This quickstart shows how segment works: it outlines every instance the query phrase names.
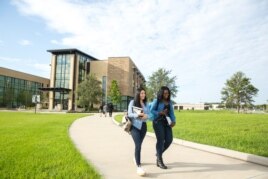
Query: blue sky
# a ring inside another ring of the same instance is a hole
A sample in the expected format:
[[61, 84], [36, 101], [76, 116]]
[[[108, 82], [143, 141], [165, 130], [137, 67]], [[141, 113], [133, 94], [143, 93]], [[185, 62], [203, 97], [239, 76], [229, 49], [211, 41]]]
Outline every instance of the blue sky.
[[138, 0], [95, 1], [79, 0], [11, 0], [13, 1], [4, 0], [0, 2], [0, 66], [9, 68], [49, 78], [49, 72], [50, 54], [45, 50], [61, 48], [77, 48], [99, 59], [105, 59], [116, 56], [130, 56], [146, 78], [154, 71], [161, 67], [172, 70], [172, 75], [177, 76], [177, 82], [179, 89], [175, 102], [220, 102], [220, 92], [228, 78], [238, 71], [242, 71], [250, 78], [253, 85], [259, 89], [259, 93], [255, 100], [257, 104], [266, 103], [268, 98], [268, 0], [224, 0], [220, 1], [212, 0], [201, 1], [197, 0], [167, 0], [163, 1], [151, 0], [142, 1]]

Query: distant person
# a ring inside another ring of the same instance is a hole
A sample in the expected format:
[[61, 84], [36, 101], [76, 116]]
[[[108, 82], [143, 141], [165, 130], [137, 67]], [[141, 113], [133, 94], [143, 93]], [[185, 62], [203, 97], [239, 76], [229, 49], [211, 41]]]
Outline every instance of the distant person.
[[100, 118], [101, 116], [102, 118], [103, 110], [103, 105], [102, 103], [99, 107]]
[[[157, 157], [156, 164], [159, 167], [163, 169], [167, 169], [167, 167], [164, 163], [163, 160], [162, 155], [168, 148], [172, 142], [173, 140], [172, 127], [174, 127], [176, 123], [175, 124], [176, 120], [172, 103], [170, 99], [170, 95], [171, 95], [169, 88], [165, 86], [162, 86], [158, 93], [157, 97], [158, 98], [153, 100], [152, 105], [151, 103], [150, 111], [153, 116], [153, 126], [155, 133], [157, 141], [156, 146], [156, 153]], [[170, 125], [168, 122], [168, 117], [171, 121]]]
[[112, 114], [114, 107], [112, 103], [109, 103], [108, 108], [109, 113], [109, 117], [112, 117]]
[[107, 111], [107, 107], [108, 108], [107, 104], [104, 104], [103, 109], [103, 113], [106, 118]]
[[[130, 132], [133, 139], [135, 145], [134, 162], [136, 164], [137, 168], [137, 174], [141, 176], [143, 176], [146, 174], [144, 170], [141, 166], [141, 149], [142, 143], [147, 131], [147, 126], [146, 122], [148, 118], [149, 113], [149, 109], [147, 103], [146, 93], [144, 89], [143, 88], [139, 88], [138, 90], [137, 88], [136, 94], [134, 100], [131, 100], [128, 106], [128, 116], [132, 121], [132, 127]], [[133, 111], [133, 106], [137, 107], [142, 108], [142, 113], [138, 114]]]

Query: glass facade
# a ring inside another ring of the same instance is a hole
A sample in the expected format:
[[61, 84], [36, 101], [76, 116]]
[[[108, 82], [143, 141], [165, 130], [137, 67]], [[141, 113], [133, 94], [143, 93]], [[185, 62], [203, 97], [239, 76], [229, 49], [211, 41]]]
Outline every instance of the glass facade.
[[[58, 54], [56, 55], [55, 78], [55, 88], [62, 88], [69, 89], [70, 87], [69, 86], [74, 84], [70, 84], [71, 70], [71, 65], [70, 67], [71, 62], [71, 58], [73, 54]], [[80, 83], [85, 80], [86, 74], [89, 73], [88, 68], [88, 62], [87, 64], [88, 59], [87, 57], [80, 54], [75, 54], [77, 58], [78, 72], [76, 73], [78, 76], [78, 83]], [[54, 107], [58, 104], [62, 104], [62, 109], [67, 110], [68, 108], [68, 103], [69, 99], [71, 96], [72, 92], [67, 92], [67, 90], [65, 90], [58, 92], [54, 92]], [[73, 103], [75, 102], [74, 100]]]
[[78, 56], [79, 69], [78, 76], [79, 74], [78, 79], [78, 83], [82, 82], [82, 80], [83, 82], [85, 78], [87, 73], [87, 68], [86, 70], [87, 66], [87, 58], [85, 56], [79, 55]]
[[[127, 96], [121, 96], [121, 102], [119, 104], [115, 105], [114, 104], [114, 109], [118, 111], [126, 111], [128, 109], [128, 105], [132, 99], [135, 99], [133, 97]], [[108, 103], [110, 102], [109, 100]]]
[[[56, 62], [55, 81], [55, 88], [64, 88], [69, 89], [70, 77], [70, 64], [71, 56], [67, 54], [62, 54], [64, 55], [57, 55], [56, 58]], [[69, 93], [67, 92], [61, 91], [63, 92], [55, 92], [54, 95], [54, 105], [61, 104], [62, 104], [63, 109], [67, 109], [68, 107], [68, 103]]]
[[22, 79], [15, 78], [7, 76], [0, 75], [0, 107], [12, 107], [27, 106], [31, 106], [33, 105], [31, 101], [32, 99], [32, 95], [36, 95], [37, 94], [41, 95], [41, 93], [38, 88], [44, 87], [43, 86], [43, 84], [37, 82], [29, 81]]

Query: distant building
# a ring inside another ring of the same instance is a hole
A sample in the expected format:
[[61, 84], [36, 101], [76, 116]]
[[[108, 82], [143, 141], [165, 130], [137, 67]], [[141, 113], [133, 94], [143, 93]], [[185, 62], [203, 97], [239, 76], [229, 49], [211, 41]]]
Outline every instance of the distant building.
[[121, 103], [114, 107], [119, 110], [126, 110], [128, 104], [134, 97], [136, 89], [145, 83], [145, 78], [130, 57], [110, 57], [105, 60], [100, 60], [76, 49], [55, 49], [53, 50], [47, 50], [52, 54], [51, 59], [51, 66], [50, 79], [45, 78], [0, 67], [0, 107], [18, 107], [22, 105], [28, 106], [32, 105], [31, 98], [32, 100], [32, 95], [38, 95], [49, 94], [46, 101], [42, 104], [50, 110], [77, 110], [78, 107], [77, 102], [77, 96], [76, 92], [79, 83], [83, 82], [87, 74], [91, 73], [96, 75], [97, 79], [101, 81], [101, 85], [104, 96], [102, 100], [103, 103], [110, 102], [108, 97], [112, 80], [117, 80], [121, 95]]
[[117, 80], [121, 94], [122, 95], [121, 102], [116, 108], [120, 110], [127, 109], [128, 102], [134, 97], [135, 91], [141, 84], [145, 83], [145, 79], [130, 57], [110, 57], [106, 60], [99, 60], [83, 52], [76, 49], [59, 49], [57, 50], [48, 50], [52, 55], [51, 64], [50, 87], [40, 89], [44, 91], [49, 91], [49, 109], [51, 110], [56, 108], [62, 110], [60, 109], [69, 110], [76, 110], [78, 106], [76, 103], [77, 96], [76, 92], [79, 83], [80, 83], [84, 80], [86, 75], [90, 73], [95, 74], [98, 79], [102, 82], [102, 89], [104, 94], [103, 98], [103, 102], [107, 102], [108, 91], [109, 91], [112, 80]]
[[218, 108], [220, 103], [178, 103], [174, 105], [174, 109], [177, 110], [216, 110], [220, 109]]
[[86, 75], [90, 72], [90, 62], [99, 60], [83, 52], [76, 49], [58, 49], [56, 50], [47, 50], [52, 54], [51, 61], [50, 85], [50, 86], [46, 88], [41, 88], [42, 91], [49, 91], [49, 110], [57, 109], [58, 110], [76, 110], [77, 106], [76, 102], [77, 96], [76, 91], [78, 84], [84, 80]]
[[175, 104], [174, 107], [175, 110], [208, 110], [209, 108], [209, 106], [204, 103], [196, 103], [198, 104], [190, 103], [177, 103], [179, 104]]
[[111, 84], [112, 80], [116, 80], [118, 84], [120, 92], [121, 92], [121, 100], [120, 104], [115, 107], [119, 110], [126, 110], [127, 108], [128, 103], [132, 100], [135, 94], [136, 89], [145, 83], [145, 78], [131, 59], [130, 57], [110, 57], [106, 60], [92, 61], [90, 64], [90, 71], [91, 73], [96, 75], [96, 76], [102, 83], [102, 89], [104, 94], [103, 101], [104, 102], [106, 101], [105, 97], [109, 96], [109, 91]]
[[[49, 79], [29, 74], [9, 69], [1, 67], [0, 68], [0, 107], [16, 108], [17, 107], [24, 106], [28, 106], [32, 105], [32, 95], [42, 95], [42, 92], [38, 89], [40, 88], [49, 86]], [[45, 104], [42, 105], [47, 105], [44, 101]]]
[[219, 110], [220, 108], [219, 107], [221, 103], [216, 102], [214, 103], [206, 103], [204, 104], [208, 105], [210, 110]]

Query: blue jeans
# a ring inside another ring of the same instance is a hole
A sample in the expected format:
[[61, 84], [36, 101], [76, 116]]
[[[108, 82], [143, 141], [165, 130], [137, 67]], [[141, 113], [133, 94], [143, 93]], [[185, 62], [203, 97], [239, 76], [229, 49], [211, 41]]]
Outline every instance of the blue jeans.
[[136, 127], [132, 126], [131, 133], [131, 135], [134, 141], [135, 145], [135, 158], [137, 166], [138, 166], [142, 163], [140, 162], [141, 160], [141, 146], [146, 134], [147, 130], [147, 125], [144, 121], [142, 124], [142, 126], [141, 130], [137, 129]]
[[153, 121], [153, 126], [157, 140], [156, 147], [157, 156], [160, 157], [161, 157], [165, 150], [167, 150], [171, 143], [172, 143], [173, 139], [172, 128], [166, 124], [166, 122], [162, 120], [157, 120], [159, 121]]

